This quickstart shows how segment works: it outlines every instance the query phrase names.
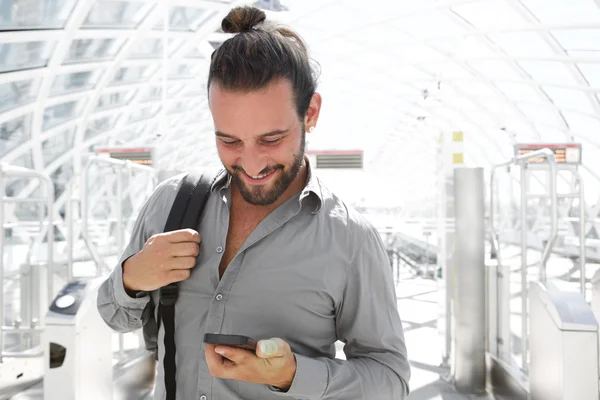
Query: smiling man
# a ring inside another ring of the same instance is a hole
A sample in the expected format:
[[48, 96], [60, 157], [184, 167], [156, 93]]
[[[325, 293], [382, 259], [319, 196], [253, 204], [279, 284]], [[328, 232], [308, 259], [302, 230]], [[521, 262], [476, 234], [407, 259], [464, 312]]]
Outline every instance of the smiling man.
[[[318, 123], [322, 100], [316, 89], [316, 77], [302, 39], [289, 29], [268, 22], [263, 12], [253, 7], [234, 8], [222, 22], [223, 31], [237, 34], [222, 44], [212, 56], [207, 88], [218, 152], [225, 169], [216, 177], [197, 229], [162, 233], [170, 209], [181, 185], [182, 176], [163, 182], [140, 211], [130, 243], [114, 271], [101, 288], [98, 298], [99, 312], [110, 326], [120, 331], [130, 331], [152, 323], [152, 299], [160, 287], [179, 281], [179, 296], [175, 308], [176, 378], [177, 399], [226, 400], [249, 399], [359, 399], [380, 400], [403, 399], [408, 395], [410, 371], [388, 258], [380, 237], [370, 224], [331, 192], [317, 179], [305, 154], [305, 137]], [[203, 344], [204, 333], [245, 335], [258, 340], [256, 352], [230, 346]], [[158, 371], [155, 399], [165, 399], [163, 329], [158, 331]], [[336, 359], [335, 342], [343, 341], [346, 360]]]

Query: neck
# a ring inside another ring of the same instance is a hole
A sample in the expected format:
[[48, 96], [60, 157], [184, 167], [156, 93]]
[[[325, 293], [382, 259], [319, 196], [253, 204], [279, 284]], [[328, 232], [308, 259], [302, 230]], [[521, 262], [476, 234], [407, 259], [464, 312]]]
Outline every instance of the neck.
[[307, 178], [307, 167], [306, 160], [303, 158], [301, 168], [293, 182], [290, 185], [274, 203], [266, 206], [254, 205], [249, 203], [244, 200], [236, 184], [231, 184], [232, 192], [232, 207], [240, 207], [247, 211], [251, 212], [264, 213], [264, 212], [269, 213], [278, 207], [297, 193], [303, 190], [306, 184]]

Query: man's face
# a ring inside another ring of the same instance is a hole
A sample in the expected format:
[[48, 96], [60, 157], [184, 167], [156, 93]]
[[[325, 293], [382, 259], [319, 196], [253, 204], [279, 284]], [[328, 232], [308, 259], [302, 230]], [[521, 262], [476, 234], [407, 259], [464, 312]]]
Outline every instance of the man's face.
[[304, 123], [297, 117], [291, 85], [288, 81], [281, 80], [272, 83], [263, 90], [244, 93], [222, 90], [217, 84], [212, 83], [209, 94], [209, 102], [215, 126], [217, 148], [222, 163], [232, 175], [233, 182], [238, 188], [245, 201], [254, 205], [269, 205], [274, 203], [285, 191], [297, 176], [303, 163], [305, 144]]

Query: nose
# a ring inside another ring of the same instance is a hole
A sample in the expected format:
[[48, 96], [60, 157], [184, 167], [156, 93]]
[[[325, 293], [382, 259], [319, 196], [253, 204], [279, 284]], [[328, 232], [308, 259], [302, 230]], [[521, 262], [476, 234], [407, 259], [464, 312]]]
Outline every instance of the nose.
[[265, 158], [255, 149], [244, 149], [242, 156], [241, 163], [240, 163], [246, 174], [253, 176], [258, 176], [266, 168], [267, 164]]

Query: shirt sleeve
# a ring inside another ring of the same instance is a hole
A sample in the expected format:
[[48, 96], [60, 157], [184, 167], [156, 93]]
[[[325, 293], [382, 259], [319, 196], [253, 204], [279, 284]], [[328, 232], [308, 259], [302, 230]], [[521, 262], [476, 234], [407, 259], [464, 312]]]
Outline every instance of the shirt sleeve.
[[323, 358], [312, 358], [296, 354], [297, 370], [292, 384], [287, 392], [272, 391], [279, 396], [313, 400], [346, 399], [367, 399], [376, 400], [405, 399], [409, 393], [410, 370], [402, 325], [398, 310], [391, 268], [387, 254], [379, 235], [372, 227], [368, 232], [350, 267], [342, 303], [337, 312], [336, 319], [338, 340], [345, 342], [344, 350], [347, 360]]
[[150, 301], [150, 295], [146, 292], [141, 292], [132, 298], [125, 290], [123, 283], [123, 264], [127, 259], [136, 254], [142, 249], [147, 239], [153, 235], [162, 231], [179, 186], [180, 176], [161, 183], [143, 206], [134, 224], [130, 240], [117, 265], [107, 279], [99, 288], [97, 300], [97, 305], [100, 315], [111, 328], [119, 332], [130, 332], [143, 327], [143, 317], [150, 316], [144, 310]]

